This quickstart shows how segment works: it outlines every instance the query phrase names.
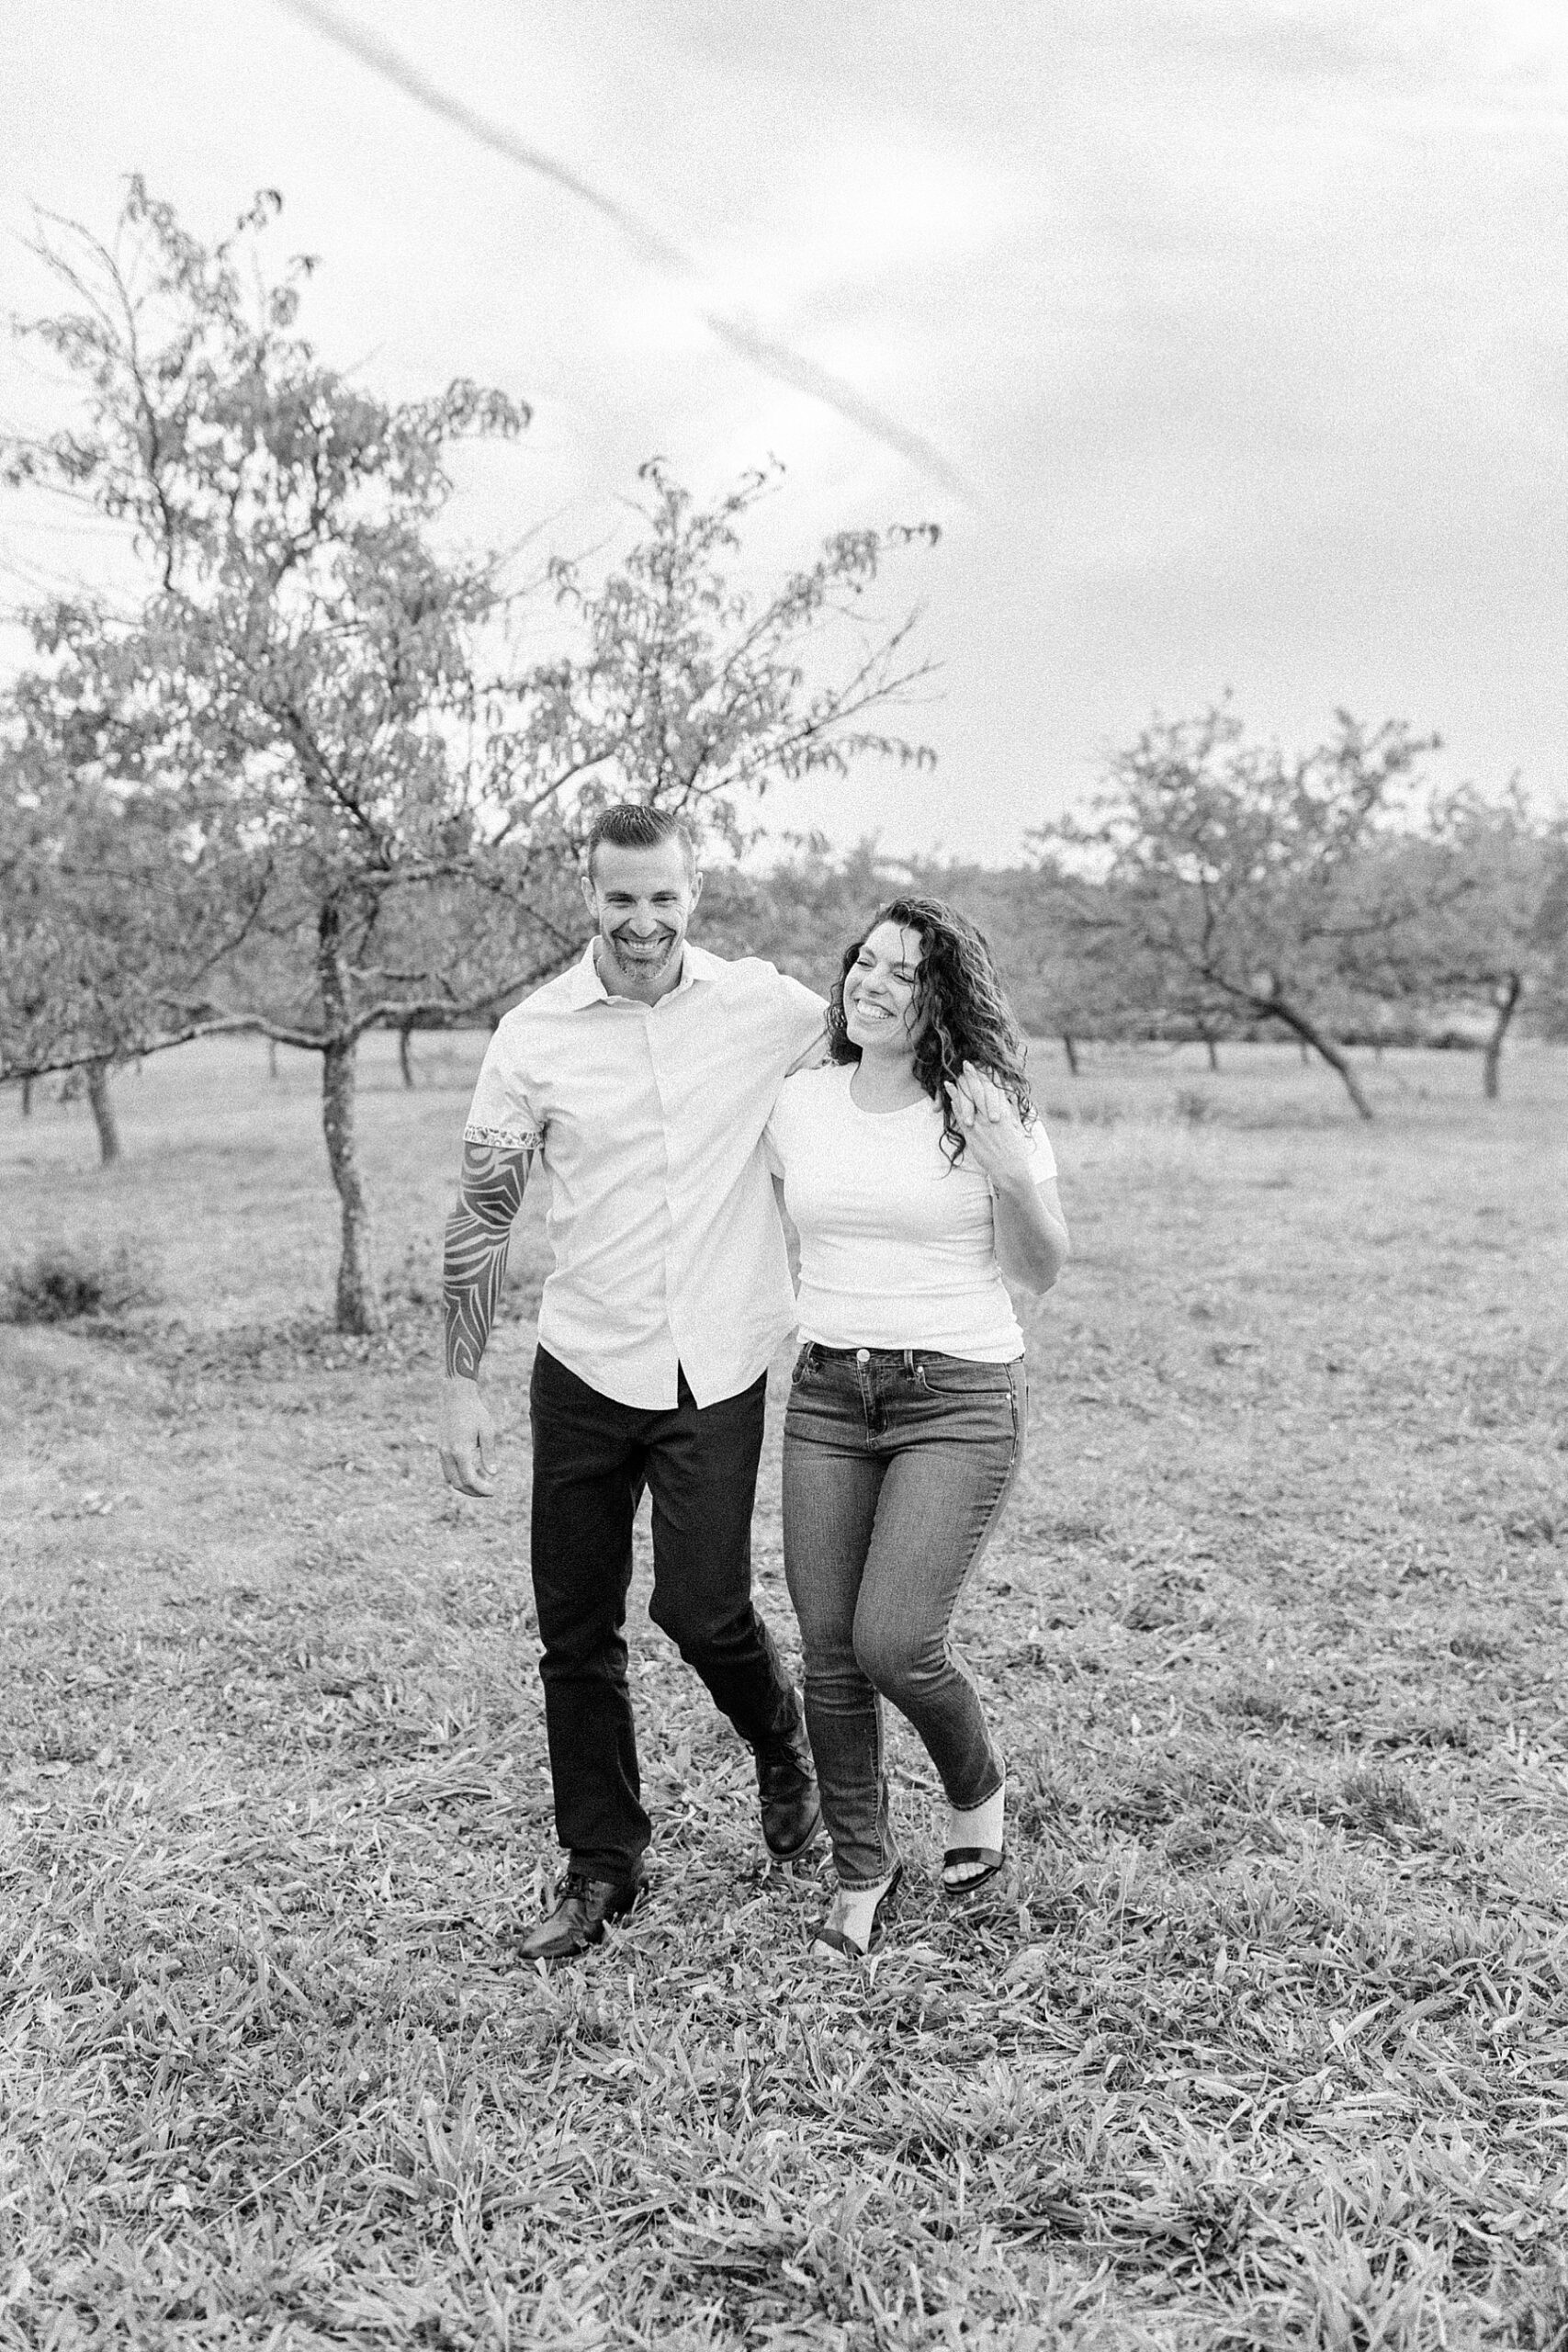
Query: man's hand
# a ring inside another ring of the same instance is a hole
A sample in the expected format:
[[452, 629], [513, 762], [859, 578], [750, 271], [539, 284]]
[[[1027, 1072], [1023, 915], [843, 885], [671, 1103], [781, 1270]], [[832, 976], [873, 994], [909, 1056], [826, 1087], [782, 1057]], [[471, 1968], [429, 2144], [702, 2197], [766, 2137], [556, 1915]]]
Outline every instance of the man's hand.
[[441, 1413], [440, 1456], [446, 1482], [459, 1491], [477, 1498], [490, 1497], [496, 1486], [497, 1435], [493, 1420], [482, 1399], [476, 1381], [463, 1377], [448, 1377], [444, 1381]]

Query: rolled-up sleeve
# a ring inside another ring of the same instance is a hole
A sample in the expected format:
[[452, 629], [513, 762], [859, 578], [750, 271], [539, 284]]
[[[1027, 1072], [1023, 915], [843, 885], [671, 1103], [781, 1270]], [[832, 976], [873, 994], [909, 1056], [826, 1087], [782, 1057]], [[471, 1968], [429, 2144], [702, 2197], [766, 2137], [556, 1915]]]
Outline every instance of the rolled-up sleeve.
[[503, 1023], [492, 1036], [485, 1055], [464, 1130], [464, 1141], [507, 1150], [537, 1150], [543, 1142], [543, 1129], [531, 1102], [514, 1037]]

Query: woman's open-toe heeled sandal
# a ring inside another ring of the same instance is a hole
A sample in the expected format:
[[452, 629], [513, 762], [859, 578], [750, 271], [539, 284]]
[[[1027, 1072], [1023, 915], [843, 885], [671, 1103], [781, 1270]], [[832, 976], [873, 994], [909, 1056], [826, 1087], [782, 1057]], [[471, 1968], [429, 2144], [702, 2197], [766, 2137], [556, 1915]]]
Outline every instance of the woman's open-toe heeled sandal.
[[903, 1874], [902, 1863], [897, 1867], [874, 1907], [871, 1932], [866, 1945], [863, 1947], [852, 1938], [826, 1920], [817, 1923], [807, 1932], [808, 1948], [823, 1945], [846, 1961], [863, 1961], [877, 1950], [884, 1938], [886, 1917]]
[[[993, 1879], [1002, 1870], [1006, 1858], [1005, 1848], [975, 1847], [950, 1848], [943, 1852], [942, 1883], [943, 1894], [950, 1898], [966, 1897]], [[978, 1865], [970, 1874], [960, 1880], [950, 1881], [945, 1874], [950, 1868]]]

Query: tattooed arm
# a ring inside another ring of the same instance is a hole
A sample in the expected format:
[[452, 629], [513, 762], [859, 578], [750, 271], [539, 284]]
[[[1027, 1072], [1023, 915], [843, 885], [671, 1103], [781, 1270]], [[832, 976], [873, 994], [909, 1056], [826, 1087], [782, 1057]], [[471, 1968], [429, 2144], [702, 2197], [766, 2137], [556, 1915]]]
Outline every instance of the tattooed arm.
[[512, 1226], [523, 1198], [532, 1153], [468, 1140], [465, 1144], [457, 1204], [446, 1224], [444, 1271], [446, 1369], [442, 1403], [441, 1461], [446, 1482], [469, 1495], [487, 1496], [494, 1490], [495, 1429], [476, 1382], [502, 1286]]

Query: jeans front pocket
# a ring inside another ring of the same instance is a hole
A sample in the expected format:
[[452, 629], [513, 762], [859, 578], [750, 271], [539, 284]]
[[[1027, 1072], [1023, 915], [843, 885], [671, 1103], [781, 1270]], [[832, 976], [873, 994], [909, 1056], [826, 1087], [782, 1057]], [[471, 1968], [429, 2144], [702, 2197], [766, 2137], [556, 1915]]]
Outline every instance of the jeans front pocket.
[[921, 1356], [916, 1366], [919, 1385], [930, 1396], [958, 1401], [1017, 1396], [1012, 1363], [987, 1363], [933, 1353]]

